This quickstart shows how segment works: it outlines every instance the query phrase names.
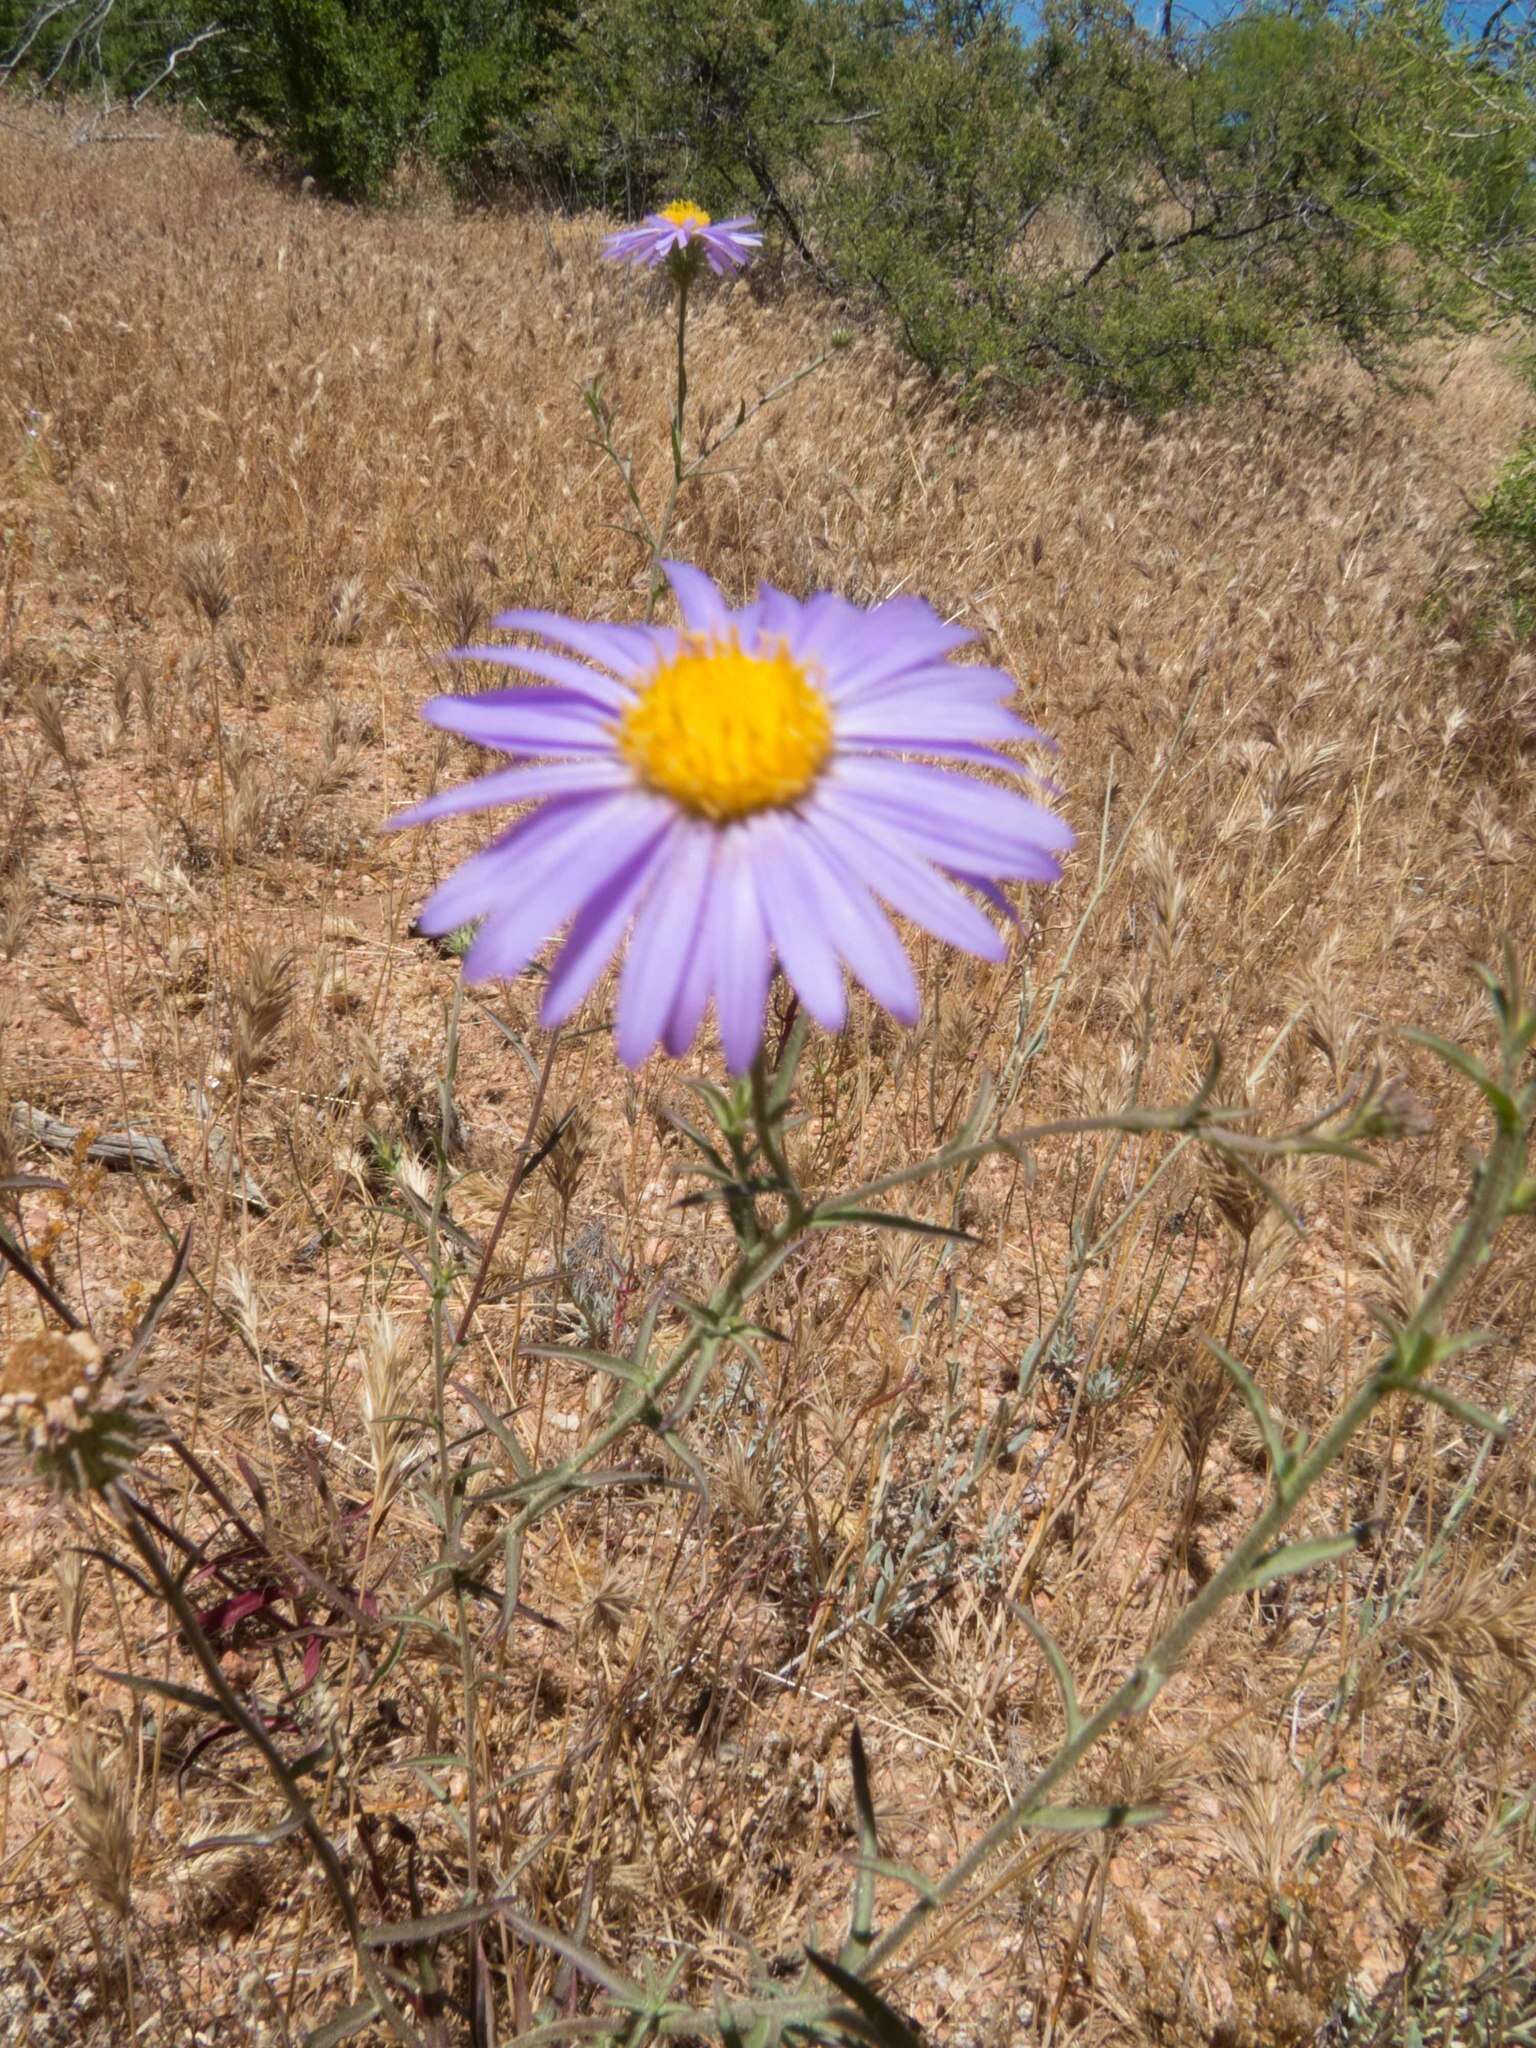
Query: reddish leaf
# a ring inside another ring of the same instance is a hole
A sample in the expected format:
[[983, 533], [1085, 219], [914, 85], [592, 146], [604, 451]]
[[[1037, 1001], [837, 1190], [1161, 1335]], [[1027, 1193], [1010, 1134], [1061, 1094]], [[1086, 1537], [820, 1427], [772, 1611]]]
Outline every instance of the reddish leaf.
[[244, 1619], [263, 1610], [282, 1597], [284, 1589], [279, 1586], [268, 1586], [233, 1595], [205, 1611], [199, 1618], [201, 1629], [212, 1639], [231, 1631]]

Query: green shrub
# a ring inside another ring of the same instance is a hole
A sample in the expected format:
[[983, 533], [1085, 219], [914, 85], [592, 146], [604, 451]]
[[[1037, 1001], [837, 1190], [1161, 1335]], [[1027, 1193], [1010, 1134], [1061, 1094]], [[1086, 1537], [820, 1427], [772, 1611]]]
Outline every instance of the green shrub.
[[339, 198], [377, 200], [408, 153], [436, 162], [460, 187], [471, 183], [496, 125], [521, 111], [533, 90], [549, 12], [540, 5], [498, 4], [498, 0], [210, 0], [226, 32], [210, 49], [199, 75], [199, 93], [217, 124], [244, 139], [271, 145]]
[[878, 113], [829, 169], [812, 204], [811, 237], [843, 280], [867, 285], [894, 313], [911, 348], [936, 370], [1027, 383], [1064, 376], [1077, 388], [1149, 411], [1247, 386], [1266, 365], [1281, 370], [1327, 339], [1381, 368], [1412, 335], [1482, 317], [1499, 303], [1490, 266], [1502, 262], [1508, 286], [1533, 246], [1530, 162], [1536, 151], [1529, 65], [1495, 65], [1447, 42], [1435, 8], [1255, 10], [1172, 54], [1116, 0], [1051, 0], [1041, 35], [1026, 48], [1001, 12], [986, 13], [958, 38], [936, 21], [909, 29], [869, 69], [865, 92]]
[[564, 20], [561, 0], [228, 0], [120, 1], [108, 14], [82, 0], [51, 8], [0, 0], [0, 52], [20, 53], [28, 77], [62, 89], [99, 88], [128, 95], [163, 73], [168, 53], [210, 30], [164, 80], [166, 88], [195, 94], [197, 107], [214, 125], [242, 141], [269, 149], [339, 198], [377, 202], [408, 154], [436, 163], [461, 191], [477, 189], [496, 130], [521, 118], [544, 83], [541, 69]]

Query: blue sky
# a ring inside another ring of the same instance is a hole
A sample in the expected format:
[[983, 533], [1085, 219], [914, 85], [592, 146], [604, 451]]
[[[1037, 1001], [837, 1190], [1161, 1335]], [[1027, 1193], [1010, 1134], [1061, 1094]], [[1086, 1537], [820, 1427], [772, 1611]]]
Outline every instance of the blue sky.
[[[1244, 0], [1186, 0], [1175, 0], [1175, 21], [1186, 28], [1198, 28], [1212, 24], [1237, 11]], [[1497, 6], [1499, 0], [1446, 0], [1446, 12], [1450, 22], [1475, 35]], [[1026, 32], [1039, 20], [1039, 9], [1034, 0], [1014, 0], [1013, 10], [1015, 17]], [[1148, 26], [1156, 26], [1160, 18], [1159, 0], [1135, 0], [1136, 15]], [[1512, 15], [1528, 11], [1530, 0], [1517, 0], [1517, 5], [1510, 10]]]

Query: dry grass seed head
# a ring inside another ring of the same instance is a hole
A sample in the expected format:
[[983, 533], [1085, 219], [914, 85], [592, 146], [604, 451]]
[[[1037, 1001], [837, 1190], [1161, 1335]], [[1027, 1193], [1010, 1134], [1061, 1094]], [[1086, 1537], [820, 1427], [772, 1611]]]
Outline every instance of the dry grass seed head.
[[82, 1874], [95, 1897], [119, 1920], [126, 1920], [131, 1910], [133, 1849], [131, 1803], [125, 1751], [106, 1758], [94, 1730], [81, 1728], [71, 1746], [69, 1761], [72, 1802], [70, 1820]]
[[59, 694], [40, 678], [34, 682], [26, 694], [27, 707], [49, 750], [63, 767], [69, 768], [71, 760], [69, 741]]
[[84, 1561], [79, 1550], [73, 1546], [67, 1546], [55, 1553], [51, 1563], [51, 1571], [54, 1582], [62, 1631], [72, 1650], [77, 1652], [86, 1606], [86, 1587]]
[[381, 1520], [399, 1490], [401, 1445], [410, 1427], [411, 1358], [414, 1347], [411, 1336], [387, 1310], [375, 1309], [364, 1319], [360, 1399], [374, 1475], [373, 1520]]
[[578, 1105], [566, 1111], [563, 1118], [547, 1117], [541, 1121], [535, 1134], [535, 1148], [549, 1147], [543, 1162], [544, 1172], [554, 1189], [563, 1212], [568, 1212], [581, 1183], [591, 1153], [594, 1125], [590, 1110]]
[[1234, 1156], [1220, 1151], [1209, 1156], [1204, 1169], [1204, 1187], [1208, 1198], [1220, 1217], [1240, 1243], [1247, 1246], [1268, 1206], [1261, 1189], [1251, 1172], [1246, 1172], [1238, 1165]]
[[1152, 944], [1155, 963], [1166, 980], [1170, 978], [1183, 945], [1190, 897], [1171, 846], [1162, 834], [1151, 828], [1143, 834], [1139, 851], [1141, 869], [1147, 883], [1152, 922]]
[[466, 646], [474, 641], [484, 625], [490, 608], [485, 571], [480, 563], [465, 554], [454, 559], [436, 582], [432, 595], [433, 610], [445, 635], [454, 647]]
[[1457, 1727], [1469, 1716], [1471, 1741], [1510, 1740], [1536, 1688], [1536, 1585], [1522, 1557], [1501, 1568], [1486, 1560], [1476, 1558], [1461, 1571], [1447, 1570], [1438, 1575], [1395, 1626], [1396, 1639], [1424, 1666]]
[[1174, 1388], [1174, 1406], [1178, 1422], [1180, 1446], [1193, 1474], [1199, 1472], [1236, 1391], [1229, 1373], [1203, 1345], [1191, 1347]]
[[367, 617], [366, 587], [362, 576], [352, 575], [341, 580], [332, 589], [328, 597], [322, 630], [324, 639], [337, 646], [353, 646], [362, 639]]
[[177, 565], [177, 585], [188, 606], [211, 628], [219, 624], [233, 608], [233, 550], [223, 538], [209, 538], [192, 544], [184, 550]]
[[1218, 1744], [1219, 1788], [1222, 1815], [1216, 1829], [1232, 1860], [1258, 1884], [1268, 1899], [1279, 1900], [1294, 1880], [1319, 1833], [1318, 1812], [1304, 1774], [1280, 1741], [1260, 1730], [1251, 1730]]
[[275, 1041], [289, 1011], [295, 989], [295, 959], [289, 951], [267, 944], [252, 945], [246, 960], [244, 973], [233, 993], [233, 1018], [231, 1034], [231, 1061], [237, 1081], [242, 1084], [270, 1068], [278, 1055]]

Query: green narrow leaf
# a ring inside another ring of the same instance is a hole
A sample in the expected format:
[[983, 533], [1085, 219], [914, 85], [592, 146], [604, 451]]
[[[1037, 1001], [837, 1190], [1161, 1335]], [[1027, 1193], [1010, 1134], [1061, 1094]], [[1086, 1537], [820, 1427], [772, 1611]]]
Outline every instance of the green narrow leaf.
[[219, 1701], [207, 1694], [185, 1685], [148, 1676], [102, 1669], [100, 1675], [109, 1681], [123, 1684], [135, 1692], [145, 1692], [160, 1696], [221, 1721], [229, 1719], [226, 1711]]
[[514, 1524], [508, 1528], [504, 1544], [505, 1588], [498, 1628], [502, 1635], [510, 1634], [515, 1621], [520, 1597], [522, 1558], [522, 1538]]
[[1383, 1377], [1383, 1386], [1396, 1388], [1422, 1397], [1463, 1423], [1494, 1436], [1505, 1436], [1510, 1425], [1508, 1416], [1496, 1416], [1467, 1400], [1434, 1383], [1420, 1379], [1392, 1374]]
[[197, 1839], [180, 1847], [177, 1853], [186, 1861], [218, 1852], [252, 1848], [265, 1848], [275, 1846], [301, 1830], [302, 1822], [291, 1814], [271, 1828], [255, 1833], [210, 1836]]
[[149, 1346], [157, 1326], [187, 1269], [194, 1226], [189, 1222], [178, 1244], [169, 1273], [141, 1318], [125, 1353], [112, 1367], [118, 1378], [125, 1378], [133, 1369]]
[[1496, 1083], [1481, 1062], [1463, 1048], [1430, 1032], [1410, 1026], [1404, 1035], [1435, 1054], [1475, 1084], [1493, 1109], [1502, 1127], [1510, 1130], [1520, 1123], [1520, 1114], [1512, 1097]]
[[900, 1884], [911, 1890], [929, 1907], [938, 1904], [938, 1894], [934, 1881], [913, 1866], [881, 1857], [872, 1860], [870, 1867], [877, 1877], [883, 1877]]
[[1274, 1479], [1277, 1485], [1289, 1466], [1289, 1458], [1279, 1427], [1252, 1377], [1237, 1359], [1211, 1336], [1203, 1334], [1202, 1341], [1234, 1381], [1259, 1430]]
[[1345, 1534], [1315, 1539], [1281, 1547], [1262, 1559], [1243, 1581], [1241, 1591], [1253, 1591], [1278, 1580], [1348, 1556], [1359, 1550], [1370, 1537], [1372, 1525], [1363, 1522]]
[[1450, 1357], [1464, 1354], [1497, 1342], [1497, 1334], [1490, 1331], [1473, 1330], [1455, 1334], [1436, 1337], [1433, 1341], [1433, 1359], [1438, 1362]]
[[1151, 1806], [1108, 1805], [1097, 1807], [1041, 1807], [1030, 1813], [1025, 1823], [1028, 1828], [1047, 1832], [1080, 1833], [1152, 1824], [1164, 1818], [1164, 1809]]
[[[640, 1489], [651, 1487], [692, 1490], [686, 1483], [664, 1472], [627, 1468], [603, 1468], [559, 1476], [559, 1482], [568, 1492], [593, 1491], [611, 1487]], [[481, 1507], [517, 1500], [555, 1484], [557, 1475], [546, 1475], [488, 1490], [475, 1495], [474, 1506]], [[449, 1565], [446, 1570], [465, 1569]], [[445, 1628], [441, 1633], [451, 1635]]]
[[646, 1375], [634, 1359], [596, 1351], [588, 1351], [570, 1347], [547, 1345], [524, 1345], [519, 1348], [519, 1356], [546, 1359], [574, 1366], [597, 1370], [633, 1385], [647, 1385]]
[[808, 1033], [809, 1018], [802, 1009], [797, 1014], [786, 1045], [784, 1055], [774, 1076], [767, 1097], [767, 1106], [770, 1117], [778, 1117], [788, 1103]]
[[813, 1220], [815, 1227], [829, 1227], [835, 1225], [866, 1225], [975, 1244], [981, 1241], [973, 1233], [894, 1212], [860, 1208], [818, 1210]]
[[375, 1924], [364, 1928], [362, 1938], [364, 1945], [371, 1948], [406, 1945], [435, 1940], [479, 1925], [505, 1913], [512, 1903], [511, 1898], [499, 1896], [488, 1900], [471, 1902], [454, 1909], [405, 1921]]
[[708, 1476], [703, 1466], [677, 1430], [668, 1429], [660, 1432], [660, 1440], [686, 1468], [694, 1482], [694, 1487], [703, 1503], [708, 1503], [710, 1496]]
[[869, 1947], [873, 1937], [876, 1873], [880, 1850], [866, 1754], [859, 1725], [855, 1721], [850, 1738], [850, 1763], [859, 1848], [859, 1857], [849, 1931], [840, 1959], [845, 1967], [855, 1967]]
[[920, 2038], [893, 2009], [867, 1985], [817, 1950], [807, 1947], [807, 1958], [851, 2003], [868, 2034], [882, 2048], [925, 2048]]
[[1044, 1625], [1028, 1610], [1016, 1602], [1009, 1602], [1011, 1610], [1029, 1631], [1042, 1651], [1056, 1684], [1062, 1703], [1068, 1741], [1074, 1741], [1084, 1724], [1071, 1671], [1054, 1639]]
[[763, 2015], [752, 2023], [750, 2033], [744, 2037], [729, 2009], [722, 2005], [717, 2008], [717, 2023], [725, 2048], [769, 2048], [769, 2044], [779, 2038], [770, 2015]]
[[734, 1122], [731, 1100], [718, 1085], [700, 1077], [684, 1077], [684, 1085], [706, 1104], [717, 1123], [723, 1130], [729, 1130]]
[[642, 1371], [646, 1366], [663, 1303], [663, 1296], [658, 1290], [651, 1297], [644, 1309], [637, 1327], [631, 1353], [631, 1358], [636, 1369]]
[[650, 2002], [644, 1992], [605, 1962], [559, 1931], [545, 1928], [502, 1901], [499, 1910], [506, 1922], [522, 1940], [550, 1950], [572, 1965], [576, 1971], [633, 2013], [650, 2010]]
[[[526, 1478], [532, 1475], [533, 1466], [510, 1424], [499, 1418], [484, 1400], [463, 1382], [454, 1381], [454, 1391], [469, 1403], [485, 1428], [491, 1433], [506, 1452], [519, 1478]], [[460, 1484], [470, 1475], [460, 1474]]]
[[370, 1996], [347, 2008], [324, 2025], [305, 2036], [305, 2048], [333, 2048], [360, 2032], [378, 2017], [380, 2009], [376, 2000]]
[[698, 1128], [675, 1112], [669, 1110], [664, 1113], [666, 1122], [688, 1140], [711, 1165], [723, 1180], [731, 1180], [731, 1171], [719, 1150]]

